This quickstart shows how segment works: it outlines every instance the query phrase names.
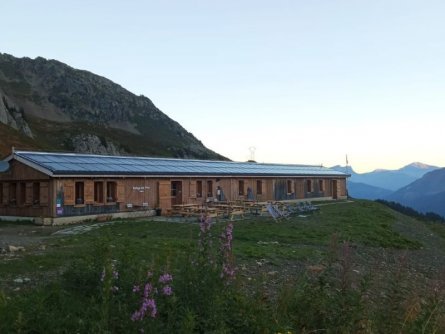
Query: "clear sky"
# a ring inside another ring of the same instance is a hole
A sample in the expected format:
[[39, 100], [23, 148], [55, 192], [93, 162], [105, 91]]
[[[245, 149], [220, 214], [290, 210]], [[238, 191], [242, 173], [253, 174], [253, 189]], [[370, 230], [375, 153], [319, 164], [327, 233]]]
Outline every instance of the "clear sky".
[[445, 110], [445, 1], [412, 0], [288, 0], [160, 1], [0, 0], [0, 51], [19, 57], [42, 57], [59, 60], [76, 68], [85, 69], [113, 80], [134, 93], [146, 95], [165, 113], [180, 123], [210, 148], [234, 160], [242, 161], [249, 158], [249, 147], [256, 146], [255, 159], [260, 162], [312, 163], [328, 166], [345, 163], [346, 153], [351, 164], [359, 173], [379, 168], [395, 169], [414, 161], [445, 166], [444, 144]]

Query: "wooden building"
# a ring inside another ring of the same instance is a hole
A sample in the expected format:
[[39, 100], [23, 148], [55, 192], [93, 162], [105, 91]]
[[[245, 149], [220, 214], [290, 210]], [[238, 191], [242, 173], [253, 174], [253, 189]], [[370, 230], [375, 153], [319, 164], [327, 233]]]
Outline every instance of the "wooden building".
[[52, 219], [63, 217], [81, 216], [140, 211], [150, 208], [160, 208], [164, 212], [176, 204], [245, 200], [267, 201], [299, 199], [341, 199], [346, 197], [346, 174], [319, 166], [241, 162], [211, 161], [159, 158], [108, 156], [81, 154], [15, 151], [3, 161], [9, 163], [9, 168], [0, 174], [0, 216], [37, 217]]

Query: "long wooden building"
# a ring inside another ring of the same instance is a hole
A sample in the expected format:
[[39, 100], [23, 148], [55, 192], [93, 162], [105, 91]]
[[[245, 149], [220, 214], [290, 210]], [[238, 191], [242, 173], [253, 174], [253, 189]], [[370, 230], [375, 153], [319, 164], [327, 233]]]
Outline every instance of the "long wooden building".
[[346, 197], [346, 174], [320, 166], [242, 162], [210, 161], [161, 158], [108, 156], [84, 154], [16, 151], [4, 160], [9, 166], [6, 171], [0, 173], [0, 217], [12, 216], [17, 217], [38, 217], [50, 223], [59, 218], [141, 211], [151, 208], [160, 208], [164, 213], [175, 204], [244, 200], [269, 201], [299, 199], [341, 199]]

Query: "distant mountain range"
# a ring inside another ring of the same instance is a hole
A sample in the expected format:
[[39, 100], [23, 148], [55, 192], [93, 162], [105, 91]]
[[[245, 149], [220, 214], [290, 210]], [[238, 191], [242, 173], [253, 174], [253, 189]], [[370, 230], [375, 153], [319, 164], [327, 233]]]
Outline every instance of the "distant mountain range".
[[23, 149], [36, 149], [120, 155], [129, 154], [227, 160], [226, 158], [208, 149], [196, 138], [179, 124], [160, 111], [149, 98], [135, 95], [112, 81], [84, 70], [78, 70], [55, 60], [49, 60], [39, 57], [35, 59], [25, 58], [16, 58], [10, 55], [0, 53], [0, 157], [9, 154], [12, 146]]
[[371, 200], [382, 199], [389, 201], [393, 201], [412, 208], [423, 213], [432, 212], [445, 217], [445, 168], [441, 168], [416, 162], [395, 170], [385, 170], [379, 169], [372, 172], [360, 174], [355, 172], [352, 167], [338, 166], [331, 167], [334, 169], [352, 175], [348, 180], [348, 191], [350, 196], [354, 198]]
[[405, 186], [418, 179], [430, 171], [437, 169], [438, 167], [416, 162], [415, 162], [396, 170], [391, 170], [379, 169], [366, 173], [356, 173], [351, 167], [339, 166], [338, 165], [331, 168], [351, 174], [350, 182], [367, 184], [372, 186], [391, 191], [395, 191]]
[[426, 174], [421, 178], [391, 194], [385, 199], [392, 201], [394, 201], [413, 208], [418, 211], [425, 213], [428, 212], [433, 212], [445, 217], [445, 168], [441, 168], [430, 172]]
[[424, 164], [419, 162], [415, 162], [396, 170], [390, 170], [378, 169], [374, 171], [366, 173], [356, 173], [352, 167], [338, 166], [338, 165], [331, 168], [350, 174], [351, 176], [348, 180], [348, 188], [350, 196], [357, 198], [368, 199], [372, 200], [377, 199], [384, 199], [397, 190], [417, 180], [427, 173], [438, 168], [439, 167]]

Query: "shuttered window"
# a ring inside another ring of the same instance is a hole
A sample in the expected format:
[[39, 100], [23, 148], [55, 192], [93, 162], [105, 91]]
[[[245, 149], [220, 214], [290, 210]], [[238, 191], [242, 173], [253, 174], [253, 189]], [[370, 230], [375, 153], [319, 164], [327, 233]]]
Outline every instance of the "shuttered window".
[[19, 192], [17, 200], [19, 205], [24, 205], [26, 201], [26, 183], [22, 182], [20, 183], [19, 184]]
[[261, 195], [263, 192], [263, 187], [262, 180], [257, 180], [256, 183], [256, 191], [257, 195]]
[[9, 190], [10, 188], [8, 183], [4, 183], [2, 188], [3, 190], [3, 202], [2, 200], [3, 205], [8, 205], [9, 201]]
[[238, 183], [238, 194], [240, 195], [244, 195], [244, 182], [243, 180], [239, 180]]
[[197, 193], [196, 188], [196, 181], [190, 181], [189, 190], [190, 198], [196, 198], [197, 196], [196, 191]]
[[32, 185], [32, 204], [35, 205], [39, 204], [40, 202], [40, 183], [38, 182], [34, 182]]
[[4, 184], [0, 183], [0, 205], [3, 205], [3, 185]]
[[27, 205], [29, 205], [33, 204], [33, 183], [29, 182], [27, 183], [26, 184], [26, 199], [25, 201]]
[[213, 197], [213, 181], [209, 180], [208, 182], [207, 180], [207, 197]]
[[116, 202], [117, 198], [117, 183], [115, 182], [107, 182], [107, 201], [108, 203], [112, 202]]
[[97, 203], [104, 203], [104, 193], [103, 182], [94, 182], [94, 202]]
[[40, 205], [44, 205], [42, 206], [48, 205], [49, 199], [49, 191], [48, 182], [40, 182]]
[[287, 180], [287, 193], [289, 194], [293, 193], [293, 185], [292, 180]]
[[74, 182], [72, 181], [64, 181], [63, 187], [64, 195], [64, 205], [70, 205], [70, 206], [75, 204], [75, 199]]
[[79, 205], [84, 204], [85, 200], [84, 195], [84, 183], [82, 182], [75, 182], [75, 204]]
[[308, 193], [312, 192], [312, 182], [311, 180], [307, 180], [306, 182], [307, 186], [307, 191]]
[[9, 201], [11, 205], [16, 205], [17, 203], [17, 197], [16, 199], [17, 193], [17, 184], [15, 183], [11, 183], [9, 187]]
[[86, 180], [84, 183], [84, 204], [93, 204], [94, 202], [94, 182], [91, 180]]
[[319, 180], [319, 190], [320, 192], [324, 192], [324, 182], [323, 180]]
[[202, 181], [197, 181], [196, 184], [196, 197], [201, 198], [202, 196], [203, 190], [202, 192], [203, 188], [202, 190]]
[[114, 200], [117, 202], [125, 202], [125, 186], [124, 182], [120, 181], [116, 183], [117, 185], [117, 198]]

